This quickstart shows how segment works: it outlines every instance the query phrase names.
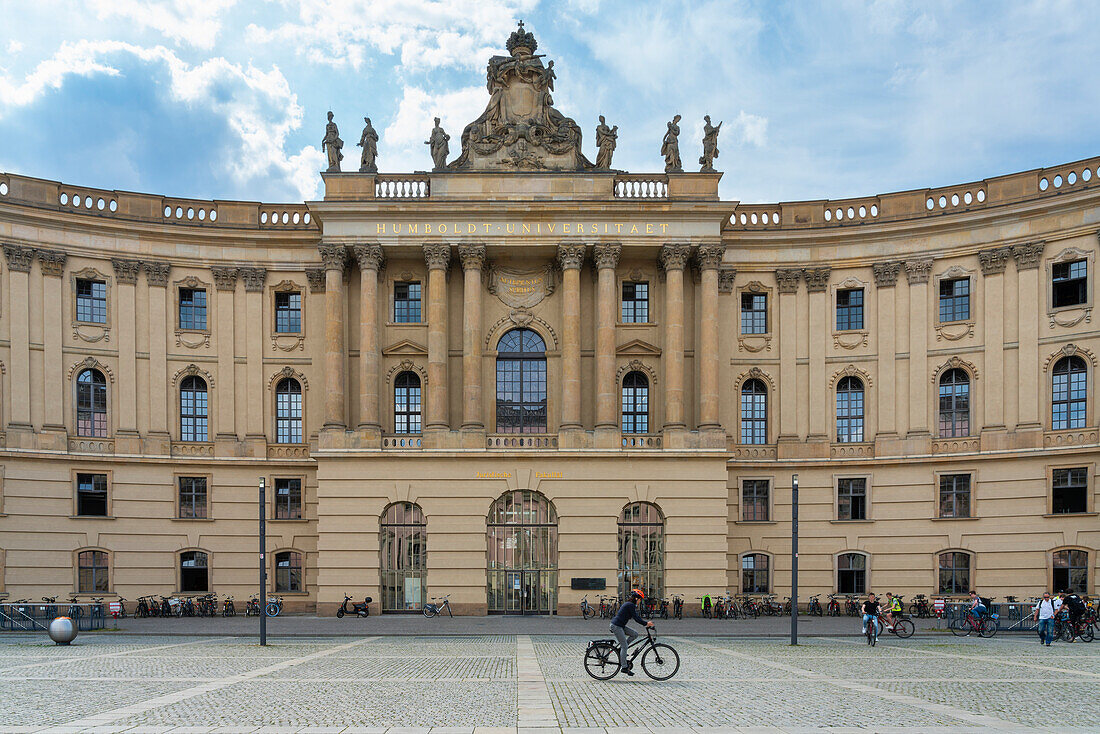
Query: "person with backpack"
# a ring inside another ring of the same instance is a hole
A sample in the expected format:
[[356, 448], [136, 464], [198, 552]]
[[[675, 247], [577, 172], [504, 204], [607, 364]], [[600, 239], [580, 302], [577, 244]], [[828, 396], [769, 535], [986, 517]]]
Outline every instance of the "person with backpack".
[[972, 590], [969, 592], [971, 603], [969, 613], [979, 620], [988, 613], [991, 600], [977, 595], [976, 591]]
[[1069, 622], [1076, 638], [1079, 623], [1087, 609], [1084, 600], [1070, 589], [1066, 589], [1062, 596], [1063, 604], [1066, 608], [1069, 616]]
[[1038, 601], [1033, 610], [1033, 619], [1038, 621], [1038, 632], [1041, 644], [1046, 646], [1050, 646], [1054, 637], [1054, 624], [1057, 608], [1049, 592], [1044, 592], [1042, 599]]
[[902, 609], [900, 597], [895, 596], [890, 592], [886, 593], [887, 600], [883, 607], [886, 612], [887, 626], [887, 630], [893, 630], [898, 618], [902, 613]]

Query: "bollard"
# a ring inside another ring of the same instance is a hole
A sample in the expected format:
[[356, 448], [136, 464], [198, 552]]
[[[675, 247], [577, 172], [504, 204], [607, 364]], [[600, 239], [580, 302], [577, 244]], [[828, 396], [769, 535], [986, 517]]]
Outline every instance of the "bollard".
[[48, 633], [51, 639], [58, 645], [68, 645], [77, 635], [78, 630], [74, 621], [68, 617], [60, 616], [51, 621], [48, 629]]

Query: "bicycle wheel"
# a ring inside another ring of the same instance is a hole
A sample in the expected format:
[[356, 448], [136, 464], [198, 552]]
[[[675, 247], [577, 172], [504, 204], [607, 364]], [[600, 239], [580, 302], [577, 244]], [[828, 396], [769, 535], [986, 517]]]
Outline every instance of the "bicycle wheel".
[[1092, 625], [1084, 625], [1079, 628], [1079, 638], [1088, 643], [1094, 641], [1094, 631]]
[[965, 619], [954, 618], [949, 621], [949, 628], [953, 635], [963, 637], [971, 635], [972, 627], [967, 623]]
[[998, 627], [996, 621], [988, 617], [984, 617], [981, 622], [979, 628], [979, 635], [984, 638], [991, 638], [996, 634]]
[[620, 660], [616, 646], [608, 643], [597, 643], [589, 646], [585, 653], [584, 666], [587, 673], [596, 680], [608, 680], [612, 678], [619, 672]]
[[583, 620], [588, 620], [593, 616], [593, 612], [590, 607], [584, 606], [581, 608]]
[[1060, 628], [1056, 628], [1056, 636], [1065, 642], [1072, 642], [1075, 636], [1072, 625], [1067, 622], [1060, 624]]
[[268, 617], [276, 617], [281, 612], [281, 608], [278, 604], [274, 602], [269, 602], [266, 607], [266, 613]]
[[909, 638], [915, 632], [915, 625], [908, 619], [900, 619], [895, 624], [895, 632], [899, 638]]
[[677, 651], [669, 645], [662, 643], [654, 643], [643, 654], [641, 660], [642, 668], [649, 677], [655, 680], [662, 681], [670, 679], [678, 670], [680, 663]]
[[873, 620], [865, 624], [865, 636], [867, 640], [867, 644], [870, 646], [875, 646], [876, 642], [875, 637], [875, 624]]
[[438, 608], [432, 605], [426, 605], [422, 611], [423, 615], [427, 618], [431, 618], [435, 617], [438, 613]]

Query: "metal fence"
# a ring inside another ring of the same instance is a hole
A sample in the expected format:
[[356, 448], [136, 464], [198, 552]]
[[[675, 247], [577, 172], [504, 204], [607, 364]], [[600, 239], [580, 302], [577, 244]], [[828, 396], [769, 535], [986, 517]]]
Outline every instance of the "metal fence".
[[[997, 615], [995, 619], [998, 632], [1027, 632], [1036, 633], [1038, 623], [1032, 620], [1033, 602], [1017, 602], [1015, 603], [995, 603], [991, 605], [990, 613]], [[967, 603], [949, 603], [945, 605], [944, 614], [944, 620], [947, 625], [954, 621], [963, 620], [971, 605]]]
[[16, 602], [0, 604], [0, 631], [30, 632], [37, 631], [46, 631], [50, 622], [56, 617], [65, 616], [73, 620], [80, 631], [102, 630], [105, 626], [105, 614], [104, 605], [99, 603], [83, 603], [77, 604], [40, 602], [42, 603]]

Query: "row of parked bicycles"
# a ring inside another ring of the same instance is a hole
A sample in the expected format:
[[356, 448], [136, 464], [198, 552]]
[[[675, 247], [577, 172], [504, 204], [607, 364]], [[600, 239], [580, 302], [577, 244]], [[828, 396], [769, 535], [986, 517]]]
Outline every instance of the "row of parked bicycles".
[[[41, 597], [41, 604], [24, 598], [8, 603], [14, 607], [33, 607], [37, 615], [49, 618], [64, 616], [76, 619], [87, 614], [109, 616], [114, 618], [191, 617], [236, 617], [238, 612], [233, 595], [220, 598], [215, 594], [210, 593], [197, 596], [142, 596], [135, 601], [132, 609], [127, 609], [128, 600], [123, 597], [117, 597], [105, 603], [103, 596], [82, 600], [73, 595], [67, 602], [58, 602], [58, 597]], [[269, 617], [279, 616], [283, 609], [283, 598], [271, 595], [263, 609]], [[261, 608], [258, 595], [252, 595], [242, 611], [245, 616], [260, 616]]]

